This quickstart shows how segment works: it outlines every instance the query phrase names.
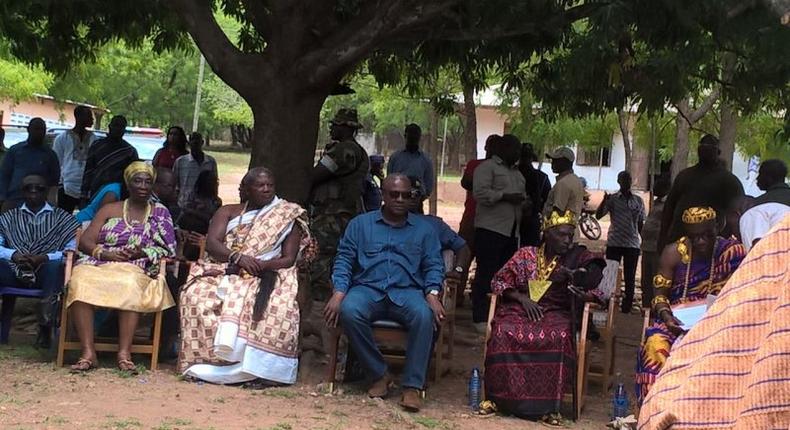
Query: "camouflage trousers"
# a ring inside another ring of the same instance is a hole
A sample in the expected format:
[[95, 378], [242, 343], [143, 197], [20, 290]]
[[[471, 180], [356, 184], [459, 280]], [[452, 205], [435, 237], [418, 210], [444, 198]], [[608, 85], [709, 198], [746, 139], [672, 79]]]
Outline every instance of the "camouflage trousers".
[[318, 242], [318, 252], [310, 267], [309, 273], [311, 300], [325, 302], [331, 294], [331, 276], [334, 260], [339, 242], [343, 235], [348, 224], [354, 215], [344, 213], [338, 214], [329, 214], [317, 213], [310, 219], [310, 228], [311, 232]]

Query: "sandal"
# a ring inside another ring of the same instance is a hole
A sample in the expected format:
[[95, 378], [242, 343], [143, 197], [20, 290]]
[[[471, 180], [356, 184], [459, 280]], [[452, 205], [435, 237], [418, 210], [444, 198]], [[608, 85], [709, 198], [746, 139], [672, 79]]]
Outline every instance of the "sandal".
[[84, 357], [80, 357], [76, 363], [70, 366], [71, 373], [82, 373], [90, 371], [96, 368], [93, 360]]
[[139, 373], [135, 364], [135, 363], [128, 359], [119, 359], [117, 363], [118, 365], [118, 369], [123, 372], [127, 372], [132, 375], [136, 375]]
[[552, 414], [544, 415], [540, 420], [541, 424], [547, 427], [554, 428], [568, 428], [564, 419], [561, 414], [557, 413]]

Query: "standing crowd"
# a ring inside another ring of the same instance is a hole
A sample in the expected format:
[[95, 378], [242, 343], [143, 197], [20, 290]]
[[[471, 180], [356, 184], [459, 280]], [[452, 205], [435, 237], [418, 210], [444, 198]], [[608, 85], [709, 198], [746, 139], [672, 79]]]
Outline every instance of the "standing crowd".
[[[550, 426], [561, 426], [560, 404], [576, 370], [575, 330], [585, 301], [605, 305], [600, 284], [609, 259], [623, 264], [625, 290], [620, 311], [630, 314], [635, 298], [637, 264], [642, 263], [642, 305], [652, 317], [636, 358], [638, 398], [645, 408], [644, 429], [678, 418], [665, 412], [679, 397], [668, 393], [678, 386], [659, 389], [676, 353], [689, 364], [709, 352], [702, 346], [719, 342], [716, 332], [707, 337], [697, 336], [672, 312], [718, 295], [709, 322], [700, 322], [699, 331], [738, 329], [725, 318], [724, 296], [731, 307], [743, 284], [777, 282], [775, 276], [739, 275], [745, 265], [773, 252], [787, 238], [774, 226], [787, 223], [790, 200], [786, 165], [777, 159], [763, 162], [757, 184], [767, 192], [756, 199], [745, 196], [739, 180], [720, 165], [718, 139], [707, 134], [699, 143], [699, 163], [681, 172], [672, 185], [664, 177], [655, 181], [650, 211], [633, 190], [629, 172], [618, 174], [619, 192], [604, 196], [595, 216], [611, 218], [605, 253], [598, 255], [577, 242], [576, 230], [585, 205], [585, 186], [573, 170], [575, 153], [565, 146], [547, 153], [556, 184], [532, 164], [539, 160], [532, 146], [509, 134], [487, 138], [485, 159], [469, 161], [460, 184], [467, 190], [464, 214], [457, 234], [438, 217], [423, 215], [423, 203], [435, 190], [433, 163], [420, 148], [421, 130], [415, 123], [405, 127], [405, 148], [390, 157], [385, 178], [383, 156], [369, 156], [354, 138], [361, 127], [354, 109], [340, 109], [330, 123], [330, 141], [312, 171], [310, 197], [306, 208], [278, 197], [274, 173], [264, 168], [251, 169], [240, 182], [238, 204], [223, 205], [218, 195], [217, 162], [202, 150], [203, 136], [173, 126], [151, 164], [140, 161], [134, 148], [122, 139], [127, 123], [120, 115], [111, 120], [107, 137], [99, 139], [88, 129], [94, 124], [90, 109], [76, 108], [74, 128], [58, 136], [51, 150], [44, 142], [46, 127], [40, 118], [30, 121], [28, 140], [8, 149], [0, 169], [0, 277], [3, 283], [44, 289], [38, 344], [49, 345], [55, 296], [63, 285], [63, 252], [80, 251], [64, 297], [81, 344], [81, 355], [71, 370], [88, 371], [95, 367], [94, 331], [111, 324], [102, 309], [117, 309], [118, 368], [134, 373], [130, 346], [141, 313], [166, 310], [166, 344], [180, 336], [178, 371], [188, 378], [223, 384], [245, 383], [292, 384], [297, 380], [301, 337], [313, 334], [325, 341], [329, 330], [339, 326], [346, 333], [354, 360], [369, 382], [368, 396], [385, 397], [394, 382], [374, 337], [373, 323], [390, 320], [408, 332], [400, 404], [407, 411], [418, 411], [438, 328], [447, 317], [441, 298], [448, 282], [465, 288], [472, 259], [478, 265], [471, 288], [472, 319], [480, 333], [490, 332], [485, 360], [485, 394], [502, 412], [538, 419]], [[757, 383], [770, 394], [781, 363], [763, 363]], [[704, 408], [710, 414], [723, 414], [728, 401], [743, 401], [744, 383], [729, 384], [720, 409]], [[176, 256], [195, 261], [179, 272], [169, 269], [165, 261]], [[750, 331], [750, 345], [775, 335]], [[790, 354], [786, 341], [768, 350], [770, 354]], [[325, 324], [309, 322], [312, 309], [323, 316]], [[774, 290], [754, 288], [766, 302]], [[736, 364], [745, 373], [747, 357]], [[755, 263], [748, 270], [769, 270]], [[726, 374], [727, 362], [715, 364]], [[745, 319], [765, 317], [751, 312]]]

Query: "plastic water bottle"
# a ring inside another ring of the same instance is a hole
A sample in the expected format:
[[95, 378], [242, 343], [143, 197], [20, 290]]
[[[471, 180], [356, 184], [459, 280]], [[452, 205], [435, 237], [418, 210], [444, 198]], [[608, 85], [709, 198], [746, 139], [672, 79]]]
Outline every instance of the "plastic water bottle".
[[479, 369], [476, 366], [472, 371], [468, 389], [469, 405], [470, 409], [474, 412], [478, 412], [481, 399], [481, 382]]
[[620, 376], [618, 373], [618, 384], [613, 394], [612, 402], [613, 406], [612, 419], [628, 417], [629, 413], [629, 405], [628, 396], [625, 389], [624, 384], [620, 380]]

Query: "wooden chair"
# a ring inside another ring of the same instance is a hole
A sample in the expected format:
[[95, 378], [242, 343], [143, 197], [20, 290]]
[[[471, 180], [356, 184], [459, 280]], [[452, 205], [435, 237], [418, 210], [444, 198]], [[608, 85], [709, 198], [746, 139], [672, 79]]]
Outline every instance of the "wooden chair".
[[[67, 288], [72, 272], [76, 252], [69, 252], [65, 254], [66, 262], [63, 294], [61, 304], [61, 310], [58, 348], [56, 360], [56, 364], [59, 368], [63, 366], [64, 356], [66, 350], [81, 350], [79, 341], [69, 341], [67, 333], [69, 328], [68, 321], [68, 309], [65, 304], [67, 295]], [[151, 359], [150, 370], [157, 370], [160, 344], [162, 321], [162, 311], [154, 312], [154, 321], [150, 343], [137, 343], [137, 339], [134, 340], [131, 349], [131, 353], [144, 354], [151, 354]], [[117, 339], [96, 338], [95, 349], [98, 352], [117, 352], [119, 348], [117, 343]], [[166, 275], [167, 259], [161, 259], [158, 276], [163, 282]]]
[[[449, 369], [449, 363], [453, 357], [453, 346], [455, 330], [455, 311], [456, 287], [445, 283], [441, 296], [442, 302], [446, 312], [446, 317], [435, 333], [435, 343], [429, 370], [435, 383], [442, 377]], [[374, 338], [378, 344], [387, 346], [398, 345], [403, 347], [396, 349], [382, 349], [382, 354], [388, 362], [402, 364], [405, 360], [405, 347], [408, 333], [403, 326], [394, 321], [387, 320], [373, 321], [373, 332]], [[330, 330], [330, 349], [326, 380], [329, 386], [329, 391], [333, 393], [336, 380], [337, 359], [340, 339], [343, 334], [341, 329], [338, 327]], [[452, 251], [444, 251], [443, 256], [445, 263], [445, 267], [452, 267], [453, 255]], [[426, 395], [423, 390], [422, 395]]]
[[[606, 260], [607, 266], [604, 272], [604, 277], [599, 287], [605, 294], [604, 298], [607, 302], [607, 306], [603, 306], [597, 303], [586, 302], [582, 317], [582, 326], [589, 322], [591, 315], [595, 321], [594, 314], [606, 314], [605, 326], [599, 329], [600, 338], [603, 343], [604, 360], [601, 366], [592, 367], [592, 363], [585, 361], [585, 370], [587, 380], [598, 382], [602, 387], [601, 395], [605, 397], [611, 385], [614, 374], [616, 351], [616, 334], [614, 328], [617, 311], [622, 294], [621, 286], [623, 274], [619, 262], [611, 260]], [[586, 338], [582, 340], [586, 348]]]
[[646, 308], [642, 308], [643, 323], [640, 340], [640, 345], [644, 344], [646, 331], [651, 323], [651, 308]]

